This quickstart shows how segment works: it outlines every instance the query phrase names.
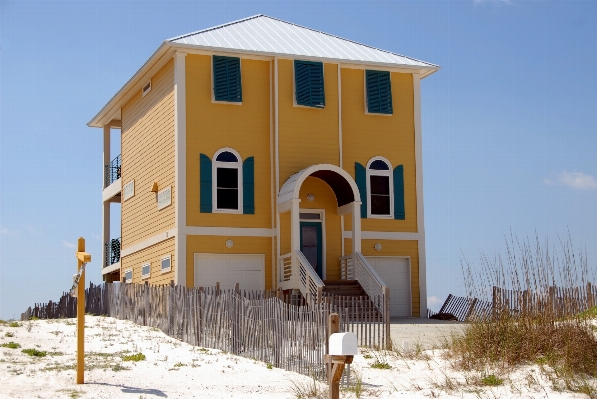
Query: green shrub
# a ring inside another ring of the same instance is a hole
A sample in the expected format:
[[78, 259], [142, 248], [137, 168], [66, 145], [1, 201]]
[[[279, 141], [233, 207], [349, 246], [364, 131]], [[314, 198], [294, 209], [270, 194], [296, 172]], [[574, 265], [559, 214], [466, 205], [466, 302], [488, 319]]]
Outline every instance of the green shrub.
[[36, 349], [23, 349], [22, 352], [28, 354], [29, 356], [40, 357], [44, 357], [48, 354], [47, 353], [46, 351], [40, 351]]
[[503, 379], [499, 378], [492, 374], [492, 375], [485, 376], [481, 381], [482, 384], [488, 386], [495, 386], [502, 385], [503, 383]]
[[5, 337], [14, 337], [14, 333], [10, 332], [6, 332], [5, 335]]
[[134, 361], [134, 362], [146, 360], [146, 356], [145, 355], [141, 353], [136, 353], [138, 354], [127, 355], [123, 355], [122, 358], [123, 361]]
[[0, 345], [0, 347], [4, 347], [12, 349], [16, 349], [21, 347], [21, 345], [12, 341], [8, 343], [4, 343]]
[[386, 362], [384, 361], [380, 361], [379, 359], [370, 365], [371, 368], [380, 369], [389, 369], [393, 368]]
[[9, 323], [9, 327], [20, 327], [21, 325], [21, 323], [14, 321], [13, 321]]

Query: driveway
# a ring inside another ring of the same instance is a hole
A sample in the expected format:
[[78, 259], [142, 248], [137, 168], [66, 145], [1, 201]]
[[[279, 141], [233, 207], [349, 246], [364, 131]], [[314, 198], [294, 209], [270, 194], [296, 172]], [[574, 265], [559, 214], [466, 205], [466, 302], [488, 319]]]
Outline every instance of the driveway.
[[431, 349], [435, 347], [440, 347], [444, 337], [449, 337], [453, 333], [457, 334], [461, 333], [467, 324], [453, 321], [444, 321], [409, 317], [404, 318], [397, 318], [391, 319], [390, 335], [395, 346], [402, 347], [402, 341], [408, 341], [412, 350], [418, 342], [426, 349]]

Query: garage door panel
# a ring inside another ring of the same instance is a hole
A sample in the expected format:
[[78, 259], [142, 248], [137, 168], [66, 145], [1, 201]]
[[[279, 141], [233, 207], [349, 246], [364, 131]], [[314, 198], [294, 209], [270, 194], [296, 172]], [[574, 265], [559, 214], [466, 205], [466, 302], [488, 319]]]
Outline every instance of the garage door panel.
[[366, 257], [371, 265], [390, 290], [390, 315], [393, 317], [402, 317], [411, 315], [410, 265], [410, 259], [401, 257]]
[[252, 290], [264, 290], [265, 266], [265, 257], [261, 254], [232, 255], [216, 254], [204, 254], [196, 253], [194, 257], [194, 278], [195, 286], [215, 286], [216, 282], [220, 282], [221, 289], [233, 289], [237, 282], [241, 289]]

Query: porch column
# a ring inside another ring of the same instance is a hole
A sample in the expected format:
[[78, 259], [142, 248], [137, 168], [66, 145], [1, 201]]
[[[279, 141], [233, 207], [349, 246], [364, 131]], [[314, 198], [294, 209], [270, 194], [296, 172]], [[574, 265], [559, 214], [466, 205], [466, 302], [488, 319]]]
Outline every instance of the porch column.
[[358, 201], [354, 201], [352, 204], [352, 251], [354, 255], [357, 252], [361, 252], [361, 212], [360, 208], [362, 203]]
[[[109, 242], [110, 238], [110, 200], [102, 203], [102, 260], [101, 267], [103, 268], [107, 262], [105, 250], [105, 244]], [[103, 127], [103, 162], [101, 170], [102, 170], [102, 189], [105, 189], [106, 173], [106, 166], [111, 162], [110, 156], [111, 156], [110, 152], [111, 126], [107, 125]]]
[[292, 199], [292, 204], [290, 212], [291, 212], [291, 250], [294, 257], [294, 251], [300, 250], [300, 228], [299, 205], [301, 201], [300, 199]]

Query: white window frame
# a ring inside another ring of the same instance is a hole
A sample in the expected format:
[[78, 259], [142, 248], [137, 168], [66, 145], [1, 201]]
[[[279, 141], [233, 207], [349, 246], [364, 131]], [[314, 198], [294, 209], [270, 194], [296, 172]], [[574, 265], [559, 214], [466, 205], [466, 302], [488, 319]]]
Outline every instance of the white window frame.
[[[242, 158], [236, 150], [226, 147], [227, 148], [222, 148], [216, 151], [212, 158], [212, 212], [216, 213], [243, 214], [243, 163]], [[238, 210], [228, 209], [217, 209], [217, 169], [219, 168], [238, 169]], [[218, 155], [224, 152], [231, 152], [239, 159], [237, 163], [216, 161]]]
[[[310, 109], [318, 109], [323, 110], [327, 107], [325, 105], [322, 107], [314, 107], [302, 105], [297, 103], [296, 96], [296, 75], [294, 59], [292, 59], [292, 67], [293, 79], [292, 83], [293, 87], [293, 105], [294, 107]], [[325, 62], [322, 62], [322, 68], [324, 79], [324, 97], [325, 95]], [[296, 59], [296, 60], [301, 61], [312, 61], [310, 60], [300, 59]], [[314, 62], [318, 62], [320, 61], [316, 61]]]
[[[132, 268], [131, 268], [124, 271], [125, 283], [132, 283], [133, 277], [133, 272]], [[126, 276], [130, 271], [131, 275], [131, 279], [127, 279]]]
[[[368, 99], [366, 71], [368, 70], [375, 71], [386, 72], [390, 72], [390, 81], [392, 85], [391, 75], [392, 77], [392, 72], [387, 70], [366, 68], [367, 69], [363, 69], [364, 95], [364, 101], [365, 107], [364, 112], [366, 115], [370, 115], [381, 116], [389, 117], [393, 116], [393, 111], [391, 114], [379, 113], [372, 113], [368, 111]], [[393, 102], [392, 105], [393, 107]]]
[[[394, 198], [393, 175], [393, 168], [391, 163], [385, 158], [380, 156], [377, 156], [370, 159], [366, 166], [366, 175], [367, 205], [367, 218], [394, 219]], [[372, 198], [370, 183], [370, 176], [387, 176], [389, 179], [390, 203], [390, 213], [387, 215], [379, 215], [371, 213], [371, 196]], [[387, 164], [389, 168], [389, 171], [373, 170], [369, 169], [371, 165], [375, 160], [380, 160]]]
[[[141, 269], [142, 276], [141, 276], [143, 280], [151, 277], [151, 262], [147, 262], [142, 264]], [[149, 267], [149, 271], [147, 274], [143, 274], [143, 268], [145, 267]]]
[[[160, 261], [160, 269], [161, 273], [166, 273], [171, 271], [172, 267], [172, 261], [171, 254], [163, 255]], [[164, 260], [169, 259], [170, 266], [167, 268], [162, 268], [162, 264]]]
[[[142, 98], [150, 92], [152, 88], [152, 83], [151, 78], [142, 88]], [[146, 89], [144, 88], [149, 87]]]
[[[214, 78], [215, 76], [213, 68], [213, 55], [210, 56], [211, 68], [211, 102], [217, 104], [240, 105], [242, 105], [242, 100], [241, 102], [237, 102], [223, 101], [215, 100], [215, 89]], [[226, 57], [239, 58], [240, 71], [241, 75], [241, 91], [242, 89], [242, 57], [234, 57], [229, 55], [225, 55], [215, 54], [217, 56]]]

